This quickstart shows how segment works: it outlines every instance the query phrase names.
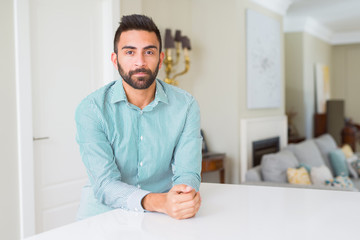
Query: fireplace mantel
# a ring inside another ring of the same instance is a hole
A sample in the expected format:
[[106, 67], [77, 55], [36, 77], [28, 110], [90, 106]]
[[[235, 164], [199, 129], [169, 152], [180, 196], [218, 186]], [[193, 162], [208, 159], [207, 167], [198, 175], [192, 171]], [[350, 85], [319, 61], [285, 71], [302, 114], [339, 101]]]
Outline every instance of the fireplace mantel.
[[240, 179], [242, 184], [245, 179], [245, 175], [247, 170], [252, 167], [252, 158], [253, 160], [252, 151], [252, 142], [264, 139], [275, 137], [280, 137], [280, 148], [286, 147], [287, 143], [287, 118], [284, 114], [280, 116], [276, 116], [259, 118], [245, 118], [241, 119], [240, 134]]

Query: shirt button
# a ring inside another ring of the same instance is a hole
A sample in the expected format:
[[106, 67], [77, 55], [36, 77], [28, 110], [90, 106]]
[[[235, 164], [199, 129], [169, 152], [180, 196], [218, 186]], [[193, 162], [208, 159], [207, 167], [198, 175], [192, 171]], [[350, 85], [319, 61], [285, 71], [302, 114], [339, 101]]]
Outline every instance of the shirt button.
[[140, 162], [140, 166], [143, 166], [143, 162]]
[[139, 183], [137, 186], [139, 189], [141, 187]]
[[141, 136], [140, 138], [141, 142], [143, 140], [143, 136]]
[[143, 111], [140, 111], [141, 116], [143, 113]]

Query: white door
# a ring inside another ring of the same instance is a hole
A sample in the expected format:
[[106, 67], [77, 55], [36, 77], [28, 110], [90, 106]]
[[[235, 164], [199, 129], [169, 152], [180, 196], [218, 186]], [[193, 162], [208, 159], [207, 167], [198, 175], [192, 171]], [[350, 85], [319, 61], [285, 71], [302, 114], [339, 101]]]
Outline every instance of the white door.
[[[111, 44], [112, 35], [104, 38], [104, 34], [114, 34], [110, 31], [106, 32], [104, 28], [108, 18], [104, 9], [106, 0], [29, 0], [30, 20], [30, 43], [33, 115], [35, 194], [35, 219], [36, 233], [48, 230], [75, 221], [80, 198], [81, 188], [87, 180], [86, 172], [81, 161], [78, 146], [75, 139], [76, 131], [74, 117], [76, 107], [85, 96], [111, 79], [104, 79], [104, 76], [112, 76], [112, 73], [104, 73], [109, 70], [107, 63], [111, 68], [110, 55]], [[104, 39], [110, 40], [106, 44]], [[107, 23], [112, 24], [111, 20]]]

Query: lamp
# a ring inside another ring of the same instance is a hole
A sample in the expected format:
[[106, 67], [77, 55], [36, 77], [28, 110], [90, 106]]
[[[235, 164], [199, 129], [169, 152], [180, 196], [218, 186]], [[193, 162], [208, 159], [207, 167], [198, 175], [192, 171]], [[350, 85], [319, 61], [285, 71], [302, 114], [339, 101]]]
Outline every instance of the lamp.
[[[182, 36], [180, 30], [176, 30], [175, 34], [175, 38], [172, 37], [170, 29], [166, 29], [165, 32], [165, 61], [164, 59], [166, 77], [164, 82], [177, 86], [178, 83], [175, 78], [188, 72], [190, 65], [189, 50], [191, 50], [190, 39], [186, 36]], [[172, 75], [174, 71], [173, 67], [177, 65], [180, 60], [181, 46], [182, 46], [185, 64], [185, 69], [182, 71]], [[174, 62], [172, 55], [174, 50], [175, 60]]]

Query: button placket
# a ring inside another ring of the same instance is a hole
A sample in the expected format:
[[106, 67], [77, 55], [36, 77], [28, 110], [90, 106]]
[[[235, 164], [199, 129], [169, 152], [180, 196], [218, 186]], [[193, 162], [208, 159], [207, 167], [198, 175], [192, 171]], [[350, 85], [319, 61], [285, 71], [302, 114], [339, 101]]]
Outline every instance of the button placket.
[[[143, 110], [140, 110], [139, 113], [138, 118], [138, 122], [139, 136], [140, 134], [139, 140], [140, 140], [138, 148], [138, 168], [137, 181], [140, 182], [142, 173], [141, 175], [142, 170], [140, 169], [142, 165], [142, 143], [141, 143], [143, 139], [142, 132], [142, 128], [143, 112], [144, 114]], [[137, 188], [141, 189], [141, 185], [139, 184], [137, 184]]]

